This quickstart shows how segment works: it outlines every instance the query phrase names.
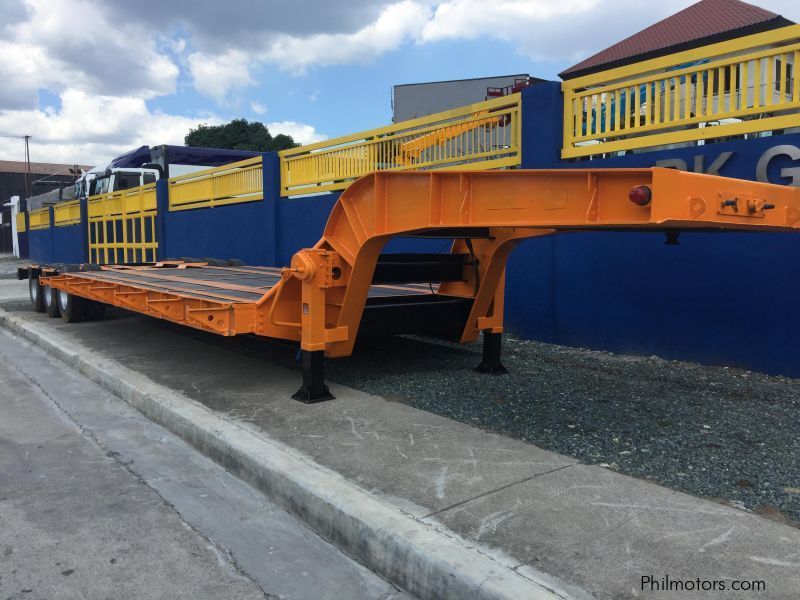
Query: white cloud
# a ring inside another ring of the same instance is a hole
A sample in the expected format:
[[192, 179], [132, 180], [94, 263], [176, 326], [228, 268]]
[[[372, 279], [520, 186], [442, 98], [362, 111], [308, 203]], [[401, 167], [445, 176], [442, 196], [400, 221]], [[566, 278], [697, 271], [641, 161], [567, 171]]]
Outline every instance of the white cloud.
[[283, 69], [303, 74], [308, 68], [353, 63], [370, 63], [382, 54], [395, 49], [404, 43], [413, 40], [431, 16], [430, 8], [420, 3], [410, 0], [405, 0], [389, 5], [383, 10], [375, 21], [353, 33], [319, 34], [303, 37], [283, 35], [273, 42], [264, 55], [265, 59], [273, 62]]
[[[564, 66], [595, 52], [693, 4], [696, 0], [662, 0], [645, 8], [639, 0], [405, 0], [384, 6], [373, 21], [353, 32], [278, 35], [264, 51], [253, 50], [254, 60], [273, 63], [295, 74], [302, 74], [311, 69], [341, 64], [368, 63], [409, 43], [431, 44], [445, 40], [492, 38], [514, 43], [520, 53], [534, 60], [548, 59], [564, 61]], [[795, 20], [800, 19], [800, 7], [795, 0], [756, 0], [758, 5]]]
[[[31, 157], [32, 161], [95, 164], [99, 164], [119, 154], [141, 145], [172, 144], [183, 144], [183, 139], [190, 129], [202, 123], [215, 124], [221, 122], [219, 118], [209, 115], [199, 118], [172, 115], [149, 110], [143, 98], [90, 95], [82, 91], [70, 89], [61, 94], [61, 110], [13, 110], [0, 112], [0, 132], [22, 132], [31, 135]], [[16, 140], [0, 139], [0, 155], [7, 157], [18, 156], [20, 152]]]
[[228, 49], [225, 53], [214, 55], [207, 55], [200, 52], [194, 52], [188, 56], [189, 69], [192, 76], [195, 88], [201, 93], [213, 98], [219, 102], [225, 102], [231, 91], [254, 85], [255, 81], [250, 73], [248, 64], [252, 59], [247, 53], [241, 50]]
[[255, 101], [251, 101], [250, 106], [253, 112], [259, 115], [265, 115], [268, 111], [268, 107], [263, 103]]
[[155, 42], [155, 36], [141, 26], [125, 22], [109, 23], [102, 11], [91, 0], [27, 0], [28, 20], [4, 29], [0, 41], [0, 76], [4, 83], [0, 98], [3, 107], [35, 106], [35, 90], [43, 88], [58, 90], [68, 87], [98, 94], [126, 94], [150, 98], [175, 91], [179, 70], [169, 57], [159, 51]]
[[[69, 89], [61, 94], [61, 108], [57, 110], [12, 110], [0, 112], [0, 132], [17, 132], [31, 135], [31, 159], [36, 162], [46, 162], [90, 164], [103, 164], [115, 156], [142, 145], [175, 144], [180, 146], [189, 130], [201, 124], [217, 125], [224, 120], [212, 114], [191, 117], [175, 115], [150, 110], [143, 99], [129, 96], [121, 97], [91, 95], [82, 91]], [[310, 125], [291, 121], [281, 121], [266, 124], [272, 134], [285, 133], [304, 145], [327, 138]], [[22, 147], [19, 140], [0, 138], [0, 156], [6, 158], [21, 157]]]
[[277, 134], [283, 134], [291, 136], [295, 141], [304, 145], [313, 143], [327, 139], [328, 136], [318, 133], [313, 126], [292, 121], [282, 121], [278, 122], [264, 123], [273, 136]]
[[[430, 42], [445, 39], [473, 39], [477, 37], [506, 37], [511, 31], [516, 32], [560, 16], [584, 12], [593, 8], [599, 4], [599, 0], [499, 0], [492, 2], [481, 0], [449, 0], [438, 5], [433, 16], [425, 25], [419, 37], [420, 42]], [[528, 35], [535, 35], [534, 30], [528, 29]]]

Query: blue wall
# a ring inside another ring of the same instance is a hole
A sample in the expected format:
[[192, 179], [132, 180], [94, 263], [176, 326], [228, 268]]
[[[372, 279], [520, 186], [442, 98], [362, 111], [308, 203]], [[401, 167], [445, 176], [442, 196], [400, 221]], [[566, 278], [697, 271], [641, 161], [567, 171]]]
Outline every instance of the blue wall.
[[18, 232], [17, 236], [18, 238], [19, 256], [22, 258], [30, 258], [29, 239], [29, 235], [27, 231], [25, 232]]
[[209, 209], [201, 209], [162, 213], [165, 220], [166, 235], [158, 239], [162, 258], [175, 258], [188, 257], [239, 258], [250, 264], [271, 264], [273, 240], [270, 235], [265, 235], [267, 221], [269, 214], [263, 201], [221, 206]]
[[87, 261], [87, 252], [84, 243], [83, 229], [85, 226], [80, 224], [66, 226], [54, 227], [50, 229], [54, 251], [52, 258], [53, 261], [64, 263], [81, 263]]
[[37, 262], [42, 263], [54, 262], [56, 259], [54, 255], [52, 232], [52, 228], [29, 230], [28, 235], [28, 240], [30, 253], [30, 257]]

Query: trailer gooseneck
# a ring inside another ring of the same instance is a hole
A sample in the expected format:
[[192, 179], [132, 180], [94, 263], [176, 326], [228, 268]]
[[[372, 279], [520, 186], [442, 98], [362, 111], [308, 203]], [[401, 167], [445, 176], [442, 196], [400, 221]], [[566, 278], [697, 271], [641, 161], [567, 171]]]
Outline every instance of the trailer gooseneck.
[[[31, 268], [32, 285], [53, 289], [65, 302], [110, 304], [222, 335], [250, 334], [299, 342], [303, 357], [303, 385], [294, 397], [309, 403], [331, 398], [323, 379], [323, 357], [350, 356], [358, 335], [410, 333], [448, 337], [466, 344], [484, 334], [484, 355], [479, 370], [491, 373], [505, 372], [500, 361], [505, 264], [513, 248], [524, 239], [578, 230], [632, 231], [666, 231], [671, 241], [679, 230], [752, 230], [791, 231], [800, 228], [800, 189], [657, 168], [651, 169], [591, 170], [428, 172], [390, 172], [370, 174], [351, 185], [336, 202], [319, 243], [297, 252], [286, 269], [163, 262], [146, 265], [109, 265], [98, 270]], [[453, 239], [449, 254], [381, 254], [388, 240], [399, 235]]]

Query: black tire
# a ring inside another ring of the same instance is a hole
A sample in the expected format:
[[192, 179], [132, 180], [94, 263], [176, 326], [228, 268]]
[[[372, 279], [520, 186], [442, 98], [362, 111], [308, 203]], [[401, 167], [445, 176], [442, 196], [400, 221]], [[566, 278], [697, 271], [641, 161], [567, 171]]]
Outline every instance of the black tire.
[[42, 296], [46, 314], [51, 318], [57, 318], [61, 315], [57, 298], [58, 290], [53, 289], [50, 285], [41, 285], [41, 294]]
[[87, 300], [85, 303], [84, 314], [84, 318], [88, 321], [100, 321], [104, 319], [106, 311], [107, 304], [91, 300]]
[[228, 260], [229, 265], [233, 267], [245, 266], [245, 262], [242, 260], [233, 258]]
[[33, 308], [36, 312], [43, 313], [45, 312], [45, 308], [41, 286], [38, 275], [35, 276], [31, 274], [29, 276], [29, 295]]
[[59, 289], [57, 296], [58, 298], [58, 304], [63, 320], [68, 323], [75, 323], [80, 321], [84, 318], [86, 299], [69, 293]]

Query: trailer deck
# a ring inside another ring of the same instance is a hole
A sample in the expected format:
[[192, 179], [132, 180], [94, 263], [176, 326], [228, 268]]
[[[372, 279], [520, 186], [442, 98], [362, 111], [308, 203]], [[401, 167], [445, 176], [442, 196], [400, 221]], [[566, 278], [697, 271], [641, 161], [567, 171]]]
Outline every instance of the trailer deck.
[[[478, 369], [490, 373], [504, 373], [500, 358], [506, 261], [513, 248], [524, 239], [580, 230], [667, 232], [667, 243], [675, 243], [680, 230], [711, 230], [794, 231], [800, 228], [800, 189], [657, 168], [652, 169], [453, 172], [397, 172], [372, 174], [353, 183], [337, 200], [319, 243], [294, 254], [290, 267], [216, 267], [210, 264], [167, 262], [145, 265], [116, 265], [93, 269], [41, 269], [40, 284], [75, 297], [122, 307], [222, 335], [250, 334], [299, 342], [303, 353], [304, 385], [295, 397], [309, 402], [331, 397], [323, 382], [323, 357], [349, 356], [358, 337], [372, 333], [418, 333], [474, 342], [483, 331], [484, 359]], [[449, 254], [382, 254], [386, 242], [397, 236], [435, 237], [453, 240]]]
[[[137, 266], [111, 265], [103, 267], [99, 271], [75, 273], [75, 277], [94, 282], [132, 287], [143, 290], [223, 304], [240, 303], [244, 304], [257, 302], [281, 280], [281, 269], [259, 266], [219, 267], [201, 263], [189, 264], [176, 262]], [[428, 285], [408, 284], [402, 286], [374, 285], [369, 289], [368, 299], [408, 296], [431, 295], [435, 293]], [[91, 285], [90, 290], [96, 291], [100, 288]], [[235, 332], [227, 332], [230, 336]]]

